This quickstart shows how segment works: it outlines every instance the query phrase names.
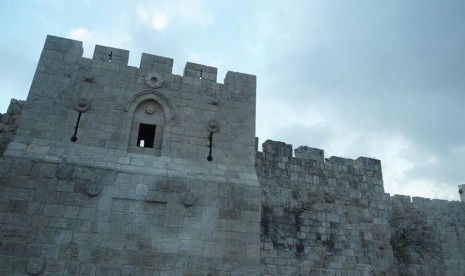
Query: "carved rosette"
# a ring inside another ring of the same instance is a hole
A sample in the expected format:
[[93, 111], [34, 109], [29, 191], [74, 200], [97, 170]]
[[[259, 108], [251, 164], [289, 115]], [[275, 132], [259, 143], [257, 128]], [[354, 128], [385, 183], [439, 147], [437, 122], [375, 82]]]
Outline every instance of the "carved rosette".
[[75, 106], [75, 109], [80, 112], [84, 112], [90, 109], [91, 105], [91, 101], [85, 98], [80, 98], [77, 102]]
[[155, 109], [155, 108], [154, 106], [150, 104], [150, 105], [147, 106], [145, 110], [145, 114], [146, 113], [150, 115], [154, 113]]
[[162, 87], [164, 81], [161, 75], [157, 73], [153, 72], [147, 75], [145, 79], [145, 84], [149, 87], [154, 89]]
[[77, 260], [79, 256], [79, 248], [76, 244], [72, 243], [71, 243], [62, 248], [62, 249], [60, 253], [60, 257], [70, 260]]
[[211, 120], [207, 123], [207, 127], [210, 132], [214, 132], [215, 133], [219, 131], [220, 127], [219, 123], [215, 120]]
[[37, 275], [43, 272], [45, 267], [45, 262], [43, 259], [39, 258], [33, 258], [29, 260], [27, 267], [27, 271], [32, 275]]
[[196, 200], [196, 198], [195, 194], [188, 192], [183, 195], [183, 204], [187, 207], [189, 207], [195, 204]]
[[102, 189], [103, 189], [102, 185], [96, 182], [92, 181], [93, 182], [88, 182], [85, 187], [86, 194], [90, 196], [95, 196], [101, 193]]

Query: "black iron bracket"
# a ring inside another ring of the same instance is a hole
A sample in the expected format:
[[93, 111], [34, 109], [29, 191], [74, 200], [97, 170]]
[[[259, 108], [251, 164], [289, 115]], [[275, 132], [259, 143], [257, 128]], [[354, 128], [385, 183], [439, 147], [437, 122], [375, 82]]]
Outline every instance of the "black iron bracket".
[[77, 141], [77, 134], [80, 121], [81, 117], [82, 111], [78, 111], [79, 113], [76, 124], [74, 131], [74, 135], [71, 138], [71, 140], [73, 143]]
[[212, 154], [212, 144], [213, 136], [213, 132], [210, 132], [209, 141], [209, 154], [207, 158], [207, 159], [210, 163], [213, 159]]

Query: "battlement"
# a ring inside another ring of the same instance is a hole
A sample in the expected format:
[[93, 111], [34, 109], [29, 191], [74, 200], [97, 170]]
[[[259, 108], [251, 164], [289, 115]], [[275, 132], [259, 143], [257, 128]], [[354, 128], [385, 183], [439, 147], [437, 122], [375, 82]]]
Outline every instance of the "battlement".
[[186, 77], [191, 77], [201, 79], [209, 80], [215, 82], [216, 82], [217, 78], [217, 68], [199, 64], [188, 62], [187, 62], [185, 67], [183, 76]]
[[364, 157], [359, 157], [355, 160], [351, 159], [333, 156], [329, 158], [325, 158], [324, 154], [324, 150], [305, 146], [301, 146], [294, 150], [295, 157], [293, 157], [292, 145], [277, 141], [267, 140], [262, 145], [264, 155], [266, 159], [273, 160], [279, 160], [279, 162], [287, 163], [290, 160], [294, 160], [298, 163], [302, 163], [306, 160], [312, 161], [314, 166], [323, 168], [323, 167], [336, 169], [340, 167], [352, 167], [361, 170], [367, 170], [381, 172], [381, 160]]
[[462, 184], [457, 187], [459, 188], [458, 192], [460, 196], [460, 200], [463, 202], [465, 202], [465, 184]]
[[[104, 149], [113, 151], [114, 157], [111, 162], [107, 161], [108, 156], [101, 156], [98, 162], [115, 167], [121, 166], [119, 157], [128, 154], [135, 154], [134, 158], [159, 157], [179, 158], [201, 163], [213, 161], [221, 164], [254, 168], [255, 148], [256, 76], [228, 71], [222, 84], [217, 82], [217, 68], [187, 61], [183, 76], [172, 74], [174, 59], [142, 52], [139, 67], [128, 66], [129, 50], [100, 45], [96, 45], [91, 59], [83, 57], [83, 42], [54, 36], [47, 36], [30, 91], [24, 113], [15, 142], [19, 145], [37, 144], [49, 148], [30, 154], [42, 159], [51, 151], [50, 146], [66, 149], [74, 145], [81, 146], [80, 151], [97, 152]], [[77, 151], [71, 151], [69, 158], [76, 158]], [[11, 150], [10, 154], [22, 154], [18, 152]], [[132, 162], [141, 166], [144, 162]]]
[[[45, 44], [42, 56], [48, 58], [69, 61], [74, 61], [78, 58], [83, 58], [83, 43], [80, 41], [59, 37], [48, 35]], [[93, 54], [92, 60], [96, 60], [124, 66], [128, 66], [129, 56], [129, 50], [100, 45], [96, 45]], [[173, 65], [173, 59], [146, 53], [142, 53], [139, 68], [148, 71], [155, 71], [163, 73], [172, 73]], [[183, 73], [183, 77], [185, 77], [214, 82], [217, 82], [217, 73], [218, 69], [214, 67], [190, 62], [186, 62]], [[224, 78], [234, 78], [234, 74], [242, 74], [234, 72], [228, 72]], [[242, 75], [251, 76], [246, 74]]]
[[[139, 69], [128, 65], [129, 51], [97, 44], [92, 58], [83, 58], [82, 42], [52, 36], [48, 36], [26, 102], [12, 100], [7, 114], [0, 114], [0, 205], [2, 242], [0, 275], [48, 275], [52, 274], [125, 275], [462, 275], [465, 270], [465, 240], [462, 233], [465, 228], [465, 203], [388, 194], [384, 191], [380, 160], [364, 157], [353, 159], [332, 156], [325, 159], [324, 150], [305, 146], [296, 147], [282, 142], [266, 140], [261, 153], [256, 151], [259, 138], [255, 138], [256, 76], [228, 71], [223, 84], [217, 84], [217, 68], [188, 62], [182, 76], [172, 75], [173, 59], [142, 53]], [[399, 263], [397, 237], [406, 240], [413, 238], [421, 244], [429, 244], [427, 250], [405, 247], [409, 263]], [[464, 202], [465, 187], [459, 185], [459, 192]], [[428, 258], [420, 260], [411, 250]]]

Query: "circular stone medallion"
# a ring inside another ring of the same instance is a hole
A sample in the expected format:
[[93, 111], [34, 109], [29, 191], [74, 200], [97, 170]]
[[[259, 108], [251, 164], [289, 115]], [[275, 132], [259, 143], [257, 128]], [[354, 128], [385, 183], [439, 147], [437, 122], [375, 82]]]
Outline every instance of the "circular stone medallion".
[[196, 200], [196, 196], [192, 193], [188, 192], [190, 193], [185, 193], [183, 197], [183, 204], [187, 207], [189, 207], [195, 204]]
[[77, 102], [75, 108], [77, 111], [84, 112], [90, 109], [91, 103], [88, 99], [84, 98], [80, 98]]
[[101, 191], [102, 189], [101, 185], [95, 182], [88, 182], [86, 185], [86, 194], [90, 196], [94, 196], [98, 195]]
[[152, 105], [148, 105], [146, 108], [145, 112], [148, 114], [153, 114], [155, 110], [155, 107]]
[[29, 260], [29, 262], [27, 266], [27, 270], [30, 274], [35, 275], [37, 275], [44, 271], [45, 266], [45, 262], [43, 259], [39, 258], [33, 258]]
[[162, 86], [164, 81], [163, 80], [162, 76], [160, 74], [153, 72], [147, 75], [145, 79], [145, 84], [150, 87], [153, 88], [158, 88]]
[[220, 128], [219, 123], [215, 120], [210, 120], [207, 124], [208, 130], [211, 132], [218, 132]]

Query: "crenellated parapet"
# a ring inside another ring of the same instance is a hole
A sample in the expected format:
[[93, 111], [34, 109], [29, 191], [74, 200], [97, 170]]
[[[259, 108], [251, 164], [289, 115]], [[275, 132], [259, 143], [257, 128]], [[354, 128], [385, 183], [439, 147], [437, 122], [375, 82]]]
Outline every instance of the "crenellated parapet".
[[13, 139], [16, 133], [19, 122], [21, 115], [21, 113], [25, 103], [26, 102], [14, 99], [11, 99], [7, 112], [3, 114], [0, 113], [0, 157], [2, 156], [8, 145]]
[[295, 271], [295, 275], [328, 275], [340, 270], [349, 275], [365, 275], [378, 274], [395, 275], [394, 267], [394, 259], [390, 250], [389, 237], [390, 233], [388, 218], [390, 207], [387, 202], [388, 196], [384, 192], [380, 161], [375, 159], [360, 157], [355, 160], [338, 157], [325, 158], [323, 150], [304, 146], [297, 147], [294, 152], [291, 144], [268, 140], [263, 143], [263, 151], [257, 153], [257, 162], [256, 169], [262, 191], [262, 222], [261, 226], [262, 252], [262, 263], [269, 275], [280, 275], [279, 271]]
[[173, 59], [155, 55], [152, 54], [142, 53], [140, 64], [140, 69], [144, 69], [150, 71], [154, 71], [168, 73], [172, 74], [173, 63]]
[[293, 156], [292, 145], [276, 141], [268, 140], [262, 144], [263, 152], [258, 153], [259, 155], [263, 155], [266, 160], [274, 160], [282, 164], [290, 163], [293, 164], [305, 164], [317, 168], [338, 171], [349, 171], [374, 175], [381, 178], [382, 176], [381, 160], [364, 157], [360, 157], [355, 160], [351, 159], [333, 156], [325, 159], [324, 150], [305, 146], [301, 146], [294, 150], [294, 154]]
[[217, 80], [217, 68], [209, 66], [194, 63], [188, 62], [187, 62], [184, 70], [183, 77], [188, 77], [211, 81], [216, 82]]
[[100, 45], [96, 45], [95, 48], [93, 55], [93, 59], [96, 60], [100, 60], [105, 62], [109, 62], [121, 65], [126, 65], [128, 64], [129, 56], [129, 51], [127, 50], [119, 49], [111, 47], [108, 47]]
[[465, 202], [465, 184], [462, 184], [458, 186], [458, 192], [460, 196], [460, 200], [463, 202]]
[[[255, 122], [256, 76], [230, 71], [225, 76], [224, 83], [217, 83], [217, 68], [187, 61], [182, 77], [172, 73], [174, 59], [155, 55], [143, 53], [139, 67], [128, 66], [129, 51], [108, 46], [96, 45], [91, 59], [83, 57], [82, 42], [48, 35], [31, 87], [24, 114], [15, 142], [22, 145], [35, 144], [45, 147], [56, 147], [83, 146], [92, 152], [112, 150], [117, 162], [108, 162], [107, 157], [102, 159], [101, 163], [117, 166], [126, 165], [118, 161], [128, 153], [136, 154], [135, 158], [146, 156], [186, 159], [200, 164], [208, 161], [210, 155], [216, 163], [234, 166], [253, 166], [255, 158]], [[42, 149], [29, 154], [39, 154], [38, 158], [44, 158], [52, 149]], [[25, 148], [18, 145], [10, 153]], [[140, 165], [146, 162], [133, 162]]]
[[[111, 275], [260, 275], [260, 188], [255, 170], [255, 76], [229, 71], [223, 84], [217, 82], [217, 69], [209, 66], [187, 62], [183, 75], [172, 74], [174, 59], [143, 53], [139, 67], [128, 65], [129, 50], [97, 45], [91, 59], [83, 56], [82, 42], [52, 36], [48, 36], [25, 104], [14, 100], [8, 113], [0, 116], [0, 222], [1, 243], [0, 258], [0, 275], [29, 274], [33, 275], [64, 274]], [[3, 145], [10, 142], [3, 156]], [[2, 138], [2, 130], [9, 132]]]
[[[42, 57], [49, 59], [58, 60], [74, 61], [78, 58], [83, 58], [83, 42], [49, 35], [46, 40], [42, 54]], [[96, 45], [92, 56], [92, 60], [124, 66], [128, 66], [129, 56], [129, 50], [100, 45]], [[173, 59], [161, 56], [146, 53], [142, 53], [140, 62], [139, 69], [149, 70], [166, 73], [172, 73], [173, 63]], [[217, 68], [210, 66], [189, 62], [184, 66], [183, 77], [198, 79], [217, 82]], [[227, 72], [226, 78], [229, 84], [235, 83], [235, 88], [255, 86], [255, 76], [247, 77], [251, 75], [234, 72]], [[237, 84], [238, 79], [245, 82], [241, 85]]]
[[311, 148], [306, 146], [301, 146], [296, 149], [295, 150], [295, 157], [298, 158], [310, 160], [313, 160], [317, 162], [324, 162], [324, 150], [319, 149], [315, 148]]
[[[296, 147], [282, 142], [267, 140], [259, 153], [255, 131], [256, 76], [228, 71], [222, 84], [217, 82], [217, 68], [188, 62], [182, 75], [172, 74], [174, 59], [143, 53], [139, 67], [128, 66], [129, 50], [96, 45], [92, 58], [83, 58], [82, 42], [48, 35], [26, 103], [12, 99], [7, 114], [0, 114], [0, 243], [0, 275], [38, 274], [136, 275], [461, 275], [465, 270], [465, 203], [388, 194], [384, 190], [380, 160], [364, 157], [353, 159], [332, 156], [325, 159], [324, 150], [305, 146]], [[403, 264], [397, 250], [406, 248], [404, 241], [412, 238], [427, 252], [417, 251], [429, 259], [407, 258]], [[460, 199], [465, 200], [465, 184], [459, 186]]]
[[336, 271], [352, 275], [417, 275], [418, 271], [426, 275], [462, 275], [465, 268], [465, 253], [462, 249], [465, 245], [465, 240], [462, 234], [465, 223], [465, 205], [461, 202], [397, 195], [391, 196], [384, 192], [380, 160], [364, 157], [353, 159], [334, 157], [324, 158], [324, 150], [302, 146], [293, 151], [292, 145], [276, 141], [267, 140], [263, 145], [263, 151], [257, 153], [257, 161], [256, 168], [262, 192], [261, 236], [262, 246], [262, 266], [269, 275], [279, 275], [281, 271], [294, 271], [296, 275], [330, 275]]

